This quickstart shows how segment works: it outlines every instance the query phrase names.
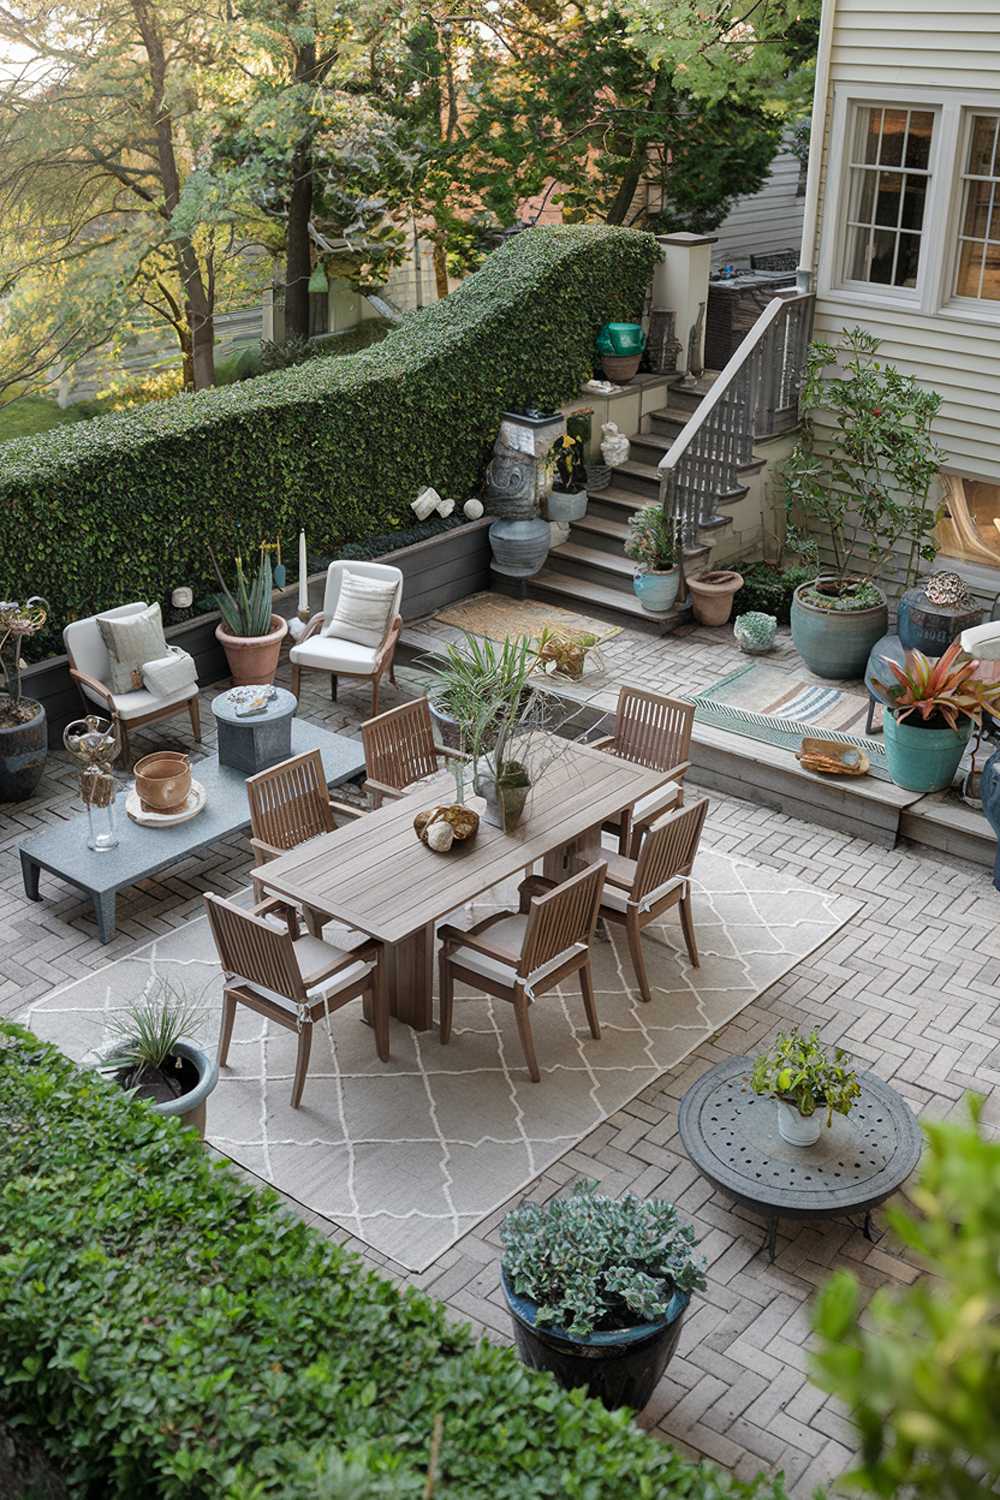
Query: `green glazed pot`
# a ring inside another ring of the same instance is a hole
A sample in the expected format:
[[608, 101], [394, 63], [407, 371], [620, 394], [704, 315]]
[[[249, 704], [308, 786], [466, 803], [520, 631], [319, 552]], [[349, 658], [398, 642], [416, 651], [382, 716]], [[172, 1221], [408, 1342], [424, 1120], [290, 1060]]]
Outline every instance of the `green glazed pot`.
[[843, 680], [863, 678], [872, 647], [888, 632], [888, 607], [884, 600], [881, 604], [858, 610], [829, 610], [820, 608], [803, 600], [802, 592], [815, 585], [805, 584], [795, 590], [791, 608], [791, 628], [794, 645], [808, 668], [819, 677]]
[[912, 717], [900, 722], [891, 711], [883, 714], [883, 732], [889, 772], [895, 785], [911, 791], [926, 793], [944, 790], [952, 784], [971, 734], [972, 720], [964, 719], [962, 728], [956, 731], [946, 728], [926, 728]]

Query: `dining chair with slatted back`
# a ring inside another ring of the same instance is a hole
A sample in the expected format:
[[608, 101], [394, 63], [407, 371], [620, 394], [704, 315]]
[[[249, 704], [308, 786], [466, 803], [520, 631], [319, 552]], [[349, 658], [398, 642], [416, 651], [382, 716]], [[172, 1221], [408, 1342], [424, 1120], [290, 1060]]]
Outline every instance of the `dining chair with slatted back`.
[[345, 951], [308, 934], [296, 938], [288, 926], [275, 917], [280, 903], [265, 901], [250, 911], [211, 893], [204, 898], [225, 981], [218, 1061], [221, 1068], [226, 1065], [237, 1009], [239, 1004], [299, 1035], [291, 1099], [293, 1109], [300, 1105], [309, 1061], [314, 1023], [361, 996], [371, 1016], [378, 1057], [384, 1062], [389, 1060], [389, 1022], [388, 1001], [382, 976], [381, 945], [372, 940]]
[[683, 804], [683, 779], [690, 765], [690, 748], [695, 708], [693, 703], [622, 685], [619, 695], [614, 733], [591, 742], [592, 746], [646, 768], [668, 772], [670, 779], [667, 785], [641, 799], [619, 818], [604, 825], [606, 830], [618, 834], [620, 854], [635, 858], [648, 827], [665, 812]]
[[679, 904], [682, 929], [691, 965], [700, 966], [690, 895], [690, 877], [698, 850], [709, 803], [705, 797], [689, 806], [663, 815], [645, 834], [637, 859], [609, 855], [607, 880], [602, 897], [600, 914], [603, 919], [625, 926], [631, 958], [643, 1001], [652, 1000], [641, 937], [642, 930], [673, 906]]
[[592, 1037], [601, 1038], [593, 988], [590, 951], [607, 867], [603, 860], [593, 863], [569, 879], [537, 896], [531, 896], [531, 881], [525, 882], [521, 912], [500, 911], [465, 929], [449, 925], [440, 928], [440, 1041], [447, 1045], [451, 1034], [455, 980], [513, 1004], [521, 1044], [532, 1082], [541, 1081], [528, 1009], [538, 997], [577, 973]]
[[386, 712], [362, 724], [362, 736], [367, 772], [365, 787], [375, 808], [381, 806], [385, 797], [398, 797], [416, 782], [439, 771], [441, 760], [465, 760], [459, 752], [435, 743], [429, 701], [425, 696]]

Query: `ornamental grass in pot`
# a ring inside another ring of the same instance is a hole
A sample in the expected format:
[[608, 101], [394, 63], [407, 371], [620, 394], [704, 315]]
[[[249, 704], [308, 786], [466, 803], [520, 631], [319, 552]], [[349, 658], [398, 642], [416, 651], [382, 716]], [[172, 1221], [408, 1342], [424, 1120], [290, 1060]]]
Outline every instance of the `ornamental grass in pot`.
[[549, 1370], [566, 1389], [582, 1386], [608, 1408], [645, 1406], [677, 1345], [683, 1316], [693, 1291], [706, 1287], [703, 1261], [695, 1255], [695, 1233], [669, 1202], [627, 1196], [619, 1200], [597, 1194], [595, 1183], [583, 1183], [570, 1196], [553, 1198], [546, 1205], [526, 1201], [507, 1215], [500, 1229], [504, 1247], [501, 1278], [520, 1357], [531, 1368]]
[[[938, 517], [928, 498], [944, 456], [929, 434], [942, 398], [875, 357], [881, 341], [859, 328], [843, 331], [839, 346], [819, 341], [809, 346], [800, 401], [801, 436], [784, 469], [788, 523], [786, 545], [815, 560], [821, 542], [833, 566], [795, 590], [791, 610], [792, 640], [807, 666], [820, 677], [847, 679], [863, 677], [871, 649], [888, 630], [888, 604], [876, 581], [893, 553], [907, 557], [907, 582], [913, 582], [920, 559], [931, 560], [937, 554], [933, 534]], [[811, 414], [823, 410], [825, 420], [818, 434]]]
[[157, 1113], [174, 1118], [204, 1136], [207, 1099], [218, 1083], [218, 1065], [214, 1055], [207, 1053], [196, 1041], [204, 1016], [204, 1008], [183, 991], [160, 976], [119, 1015], [111, 1015], [108, 1025], [114, 1039], [95, 1059], [98, 1070], [135, 1096], [148, 1102]]
[[860, 1097], [861, 1087], [848, 1054], [838, 1047], [827, 1050], [815, 1029], [805, 1037], [796, 1031], [778, 1036], [772, 1048], [755, 1059], [749, 1082], [754, 1093], [777, 1101], [777, 1127], [782, 1140], [791, 1145], [804, 1147], [817, 1143], [824, 1123], [831, 1128], [834, 1112], [846, 1116]]
[[21, 651], [24, 641], [42, 630], [47, 620], [48, 604], [44, 599], [34, 595], [23, 604], [13, 601], [0, 602], [0, 667], [3, 673], [4, 691], [0, 696], [0, 803], [21, 801], [31, 796], [39, 783], [47, 760], [47, 729], [45, 708], [41, 702], [23, 696]]
[[226, 584], [214, 556], [212, 560], [222, 591], [214, 598], [223, 618], [214, 632], [225, 652], [234, 686], [271, 685], [277, 670], [282, 643], [287, 633], [287, 622], [272, 611], [273, 580], [270, 556], [262, 550], [256, 576], [249, 582], [241, 556], [237, 556], [235, 594]]
[[655, 613], [664, 613], [673, 608], [679, 591], [680, 575], [678, 564], [679, 548], [673, 523], [665, 514], [662, 507], [658, 504], [646, 506], [632, 515], [629, 521], [629, 533], [624, 544], [625, 555], [637, 564], [633, 580], [633, 589], [643, 608]]
[[895, 784], [905, 789], [925, 793], [950, 788], [968, 743], [973, 726], [981, 726], [983, 711], [995, 716], [1000, 710], [1000, 683], [989, 683], [976, 676], [981, 664], [963, 653], [959, 642], [954, 642], [936, 662], [917, 650], [906, 652], [902, 666], [886, 657], [882, 658], [893, 680], [884, 683], [875, 679], [874, 686], [889, 700], [883, 715], [883, 732], [889, 771]]

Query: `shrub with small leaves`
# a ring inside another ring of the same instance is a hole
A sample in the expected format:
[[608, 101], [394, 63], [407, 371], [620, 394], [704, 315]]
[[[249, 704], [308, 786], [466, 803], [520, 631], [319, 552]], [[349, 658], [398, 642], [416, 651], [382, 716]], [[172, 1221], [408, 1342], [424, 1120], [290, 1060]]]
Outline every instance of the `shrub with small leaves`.
[[544, 1205], [526, 1201], [506, 1216], [501, 1231], [504, 1248], [503, 1268], [515, 1292], [537, 1303], [536, 1323], [556, 1325], [581, 1340], [593, 1332], [627, 1328], [658, 1319], [666, 1312], [675, 1290], [687, 1293], [707, 1286], [702, 1261], [694, 1254], [695, 1230], [681, 1220], [674, 1206], [664, 1200], [642, 1200], [630, 1195], [618, 1200], [596, 1194], [594, 1183], [580, 1184], [570, 1197], [556, 1197]]

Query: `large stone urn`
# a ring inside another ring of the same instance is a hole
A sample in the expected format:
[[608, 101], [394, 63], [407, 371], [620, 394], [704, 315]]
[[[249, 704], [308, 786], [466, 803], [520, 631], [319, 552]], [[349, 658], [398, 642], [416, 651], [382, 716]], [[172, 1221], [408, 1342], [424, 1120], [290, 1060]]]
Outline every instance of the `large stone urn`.
[[505, 412], [487, 471], [484, 500], [488, 511], [497, 518], [489, 528], [494, 571], [521, 580], [535, 575], [544, 565], [551, 542], [550, 528], [541, 513], [553, 488], [554, 470], [550, 456], [554, 442], [565, 433], [565, 419], [561, 413], [533, 413]]

